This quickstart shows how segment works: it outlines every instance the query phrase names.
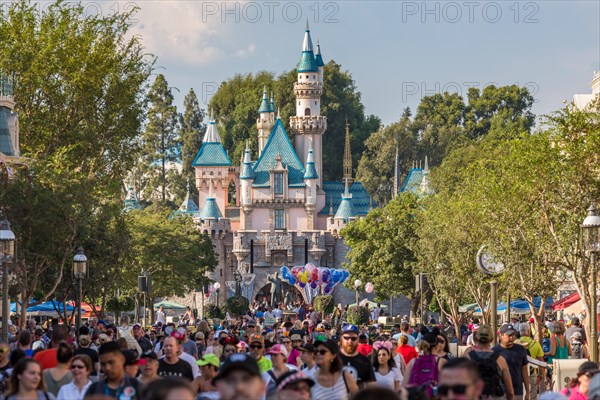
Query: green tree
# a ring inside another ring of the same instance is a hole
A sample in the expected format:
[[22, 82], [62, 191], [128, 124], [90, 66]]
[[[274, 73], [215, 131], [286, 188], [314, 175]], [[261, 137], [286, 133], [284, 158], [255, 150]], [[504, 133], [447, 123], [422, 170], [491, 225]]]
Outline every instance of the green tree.
[[148, 94], [148, 99], [151, 104], [147, 114], [148, 121], [142, 139], [143, 146], [141, 170], [143, 180], [142, 185], [146, 199], [158, 197], [164, 204], [167, 199], [167, 193], [171, 187], [170, 173], [167, 169], [168, 163], [178, 161], [180, 146], [177, 135], [177, 110], [173, 103], [173, 96], [164, 75], [159, 74]]
[[154, 205], [142, 210], [131, 211], [127, 215], [127, 225], [131, 235], [131, 239], [129, 251], [130, 257], [126, 262], [126, 266], [122, 271], [123, 275], [122, 286], [132, 292], [136, 291], [138, 274], [144, 269], [152, 275], [153, 288], [152, 297], [166, 297], [194, 290], [206, 281], [205, 272], [214, 270], [216, 261], [211, 240], [208, 236], [199, 232], [192, 219], [188, 217], [179, 217], [169, 218], [171, 211]]
[[133, 164], [137, 147], [136, 142], [144, 116], [146, 81], [152, 69], [153, 59], [147, 58], [137, 36], [130, 36], [128, 20], [135, 12], [94, 17], [86, 16], [83, 6], [60, 1], [52, 4], [40, 14], [36, 4], [22, 0], [0, 8], [0, 69], [15, 75], [14, 97], [19, 118], [21, 151], [32, 171], [10, 182], [7, 190], [1, 194], [18, 237], [19, 271], [16, 285], [25, 303], [34, 295], [38, 301], [51, 297], [63, 278], [68, 279], [71, 273], [69, 268], [75, 249], [86, 241], [92, 230], [91, 222], [104, 206], [109, 207], [120, 201], [122, 179]]
[[204, 122], [205, 114], [204, 110], [200, 109], [197, 97], [193, 89], [190, 90], [184, 99], [184, 112], [180, 116], [180, 121], [179, 140], [181, 144], [182, 174], [184, 185], [178, 191], [185, 195], [183, 190], [187, 190], [187, 184], [189, 184], [193, 193], [196, 193], [195, 184], [195, 172], [192, 163], [200, 148], [202, 143], [202, 136], [206, 129], [206, 125]]
[[369, 281], [374, 284], [378, 298], [383, 299], [402, 294], [411, 297], [413, 293], [413, 268], [417, 260], [416, 255], [413, 249], [417, 240], [415, 215], [418, 210], [418, 198], [411, 193], [403, 193], [384, 207], [375, 209], [365, 217], [350, 223], [340, 232], [350, 249], [347, 255], [349, 261], [347, 267], [353, 278], [348, 281], [353, 281], [357, 278], [365, 282]]

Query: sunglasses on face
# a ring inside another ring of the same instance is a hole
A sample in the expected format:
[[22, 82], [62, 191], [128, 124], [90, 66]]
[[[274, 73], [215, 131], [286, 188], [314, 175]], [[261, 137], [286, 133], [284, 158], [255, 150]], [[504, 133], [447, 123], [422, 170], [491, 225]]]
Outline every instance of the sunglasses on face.
[[7, 348], [0, 348], [0, 354], [3, 354], [8, 352], [10, 350]]
[[317, 354], [324, 355], [328, 353], [328, 350], [322, 349], [320, 350], [316, 350], [315, 349], [314, 354]]
[[225, 349], [224, 352], [231, 353], [231, 352], [235, 352], [235, 349]]
[[264, 347], [261, 345], [250, 345], [249, 347], [252, 349], [261, 349]]
[[448, 394], [450, 390], [455, 394], [461, 394], [461, 395], [466, 393], [467, 385], [442, 385], [438, 386], [438, 394], [439, 394], [444, 396]]
[[83, 365], [77, 364], [73, 364], [71, 367], [71, 369], [85, 369], [85, 366]]
[[358, 339], [358, 337], [350, 336], [352, 337], [348, 336], [342, 336], [343, 339], [347, 341], [357, 341]]
[[289, 344], [292, 342], [288, 340], [285, 341], [282, 341], [283, 344]]

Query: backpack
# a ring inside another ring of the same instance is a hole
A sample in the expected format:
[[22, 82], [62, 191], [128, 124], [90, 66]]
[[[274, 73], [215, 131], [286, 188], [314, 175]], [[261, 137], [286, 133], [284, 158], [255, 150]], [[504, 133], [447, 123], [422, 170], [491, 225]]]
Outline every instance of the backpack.
[[548, 338], [543, 338], [542, 341], [542, 349], [544, 353], [546, 353], [550, 352], [551, 344], [550, 339]]
[[438, 370], [437, 359], [435, 355], [422, 355], [415, 359], [413, 367], [412, 367], [409, 379], [409, 385], [414, 386], [423, 386], [429, 398], [433, 397], [434, 392], [434, 388], [437, 384], [438, 378]]
[[479, 373], [481, 378], [485, 383], [484, 390], [482, 394], [488, 396], [503, 396], [506, 392], [502, 377], [502, 373], [497, 363], [500, 353], [493, 352], [490, 357], [484, 358], [479, 355], [474, 351], [468, 353], [470, 359], [477, 363]]
[[571, 344], [572, 350], [572, 354], [570, 358], [573, 359], [579, 359], [583, 358], [583, 344], [579, 341], [573, 341]]

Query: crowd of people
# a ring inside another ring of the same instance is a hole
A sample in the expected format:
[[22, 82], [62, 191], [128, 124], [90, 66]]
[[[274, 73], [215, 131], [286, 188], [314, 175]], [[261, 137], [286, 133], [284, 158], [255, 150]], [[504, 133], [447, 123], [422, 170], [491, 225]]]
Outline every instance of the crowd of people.
[[[144, 400], [323, 399], [329, 400], [468, 399], [600, 399], [600, 368], [593, 362], [583, 362], [577, 374], [560, 393], [544, 392], [543, 379], [547, 368], [541, 366], [547, 359], [574, 357], [573, 339], [584, 343], [578, 354], [583, 358], [586, 353], [584, 333], [577, 320], [568, 331], [560, 321], [555, 322], [546, 350], [533, 338], [530, 324], [525, 322], [504, 324], [494, 333], [491, 327], [474, 319], [459, 339], [470, 343], [459, 358], [450, 348], [450, 343], [458, 341], [456, 337], [448, 337], [447, 326], [429, 325], [411, 326], [406, 316], [399, 324], [385, 326], [374, 321], [361, 327], [344, 322], [344, 310], [340, 308], [337, 315], [323, 317], [309, 305], [286, 307], [282, 304], [276, 307], [253, 306], [246, 315], [219, 321], [193, 318], [193, 313], [179, 324], [167, 323], [163, 310], [158, 310], [155, 324], [145, 327], [123, 315], [118, 324], [92, 318], [78, 329], [53, 321], [43, 326], [31, 319], [20, 332], [14, 324], [8, 343], [0, 343], [0, 391], [4, 399], [67, 400], [92, 399]], [[539, 359], [540, 365], [531, 364], [530, 359]]]

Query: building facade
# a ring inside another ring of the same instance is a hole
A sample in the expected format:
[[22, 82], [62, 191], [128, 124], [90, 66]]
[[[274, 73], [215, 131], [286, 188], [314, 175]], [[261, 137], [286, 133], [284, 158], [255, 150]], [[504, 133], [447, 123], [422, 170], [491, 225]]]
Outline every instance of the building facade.
[[[322, 182], [323, 163], [322, 140], [327, 131], [327, 117], [320, 114], [323, 89], [324, 64], [319, 45], [313, 46], [310, 32], [307, 25], [304, 35], [300, 60], [297, 66], [298, 79], [294, 85], [296, 115], [290, 117], [289, 124], [294, 140], [292, 144], [276, 109], [273, 94], [269, 97], [265, 87], [257, 118], [258, 148], [252, 149], [247, 145], [239, 167], [233, 165], [222, 145], [216, 122], [211, 117], [204, 137], [203, 144], [194, 161], [199, 213], [192, 215], [201, 230], [211, 235], [218, 257], [218, 265], [210, 278], [221, 283], [221, 301], [234, 293], [236, 272], [242, 280], [242, 291], [250, 301], [263, 300], [271, 288], [271, 281], [282, 266], [303, 265], [308, 262], [332, 268], [342, 268], [348, 249], [339, 233], [348, 222], [367, 213], [373, 202], [361, 183], [353, 182], [349, 141], [349, 127], [346, 125], [346, 150], [344, 160], [344, 178], [342, 182]], [[283, 285], [283, 292], [290, 298], [309, 300], [311, 294]], [[339, 285], [333, 294], [337, 302], [345, 302], [354, 298], [354, 294]]]

